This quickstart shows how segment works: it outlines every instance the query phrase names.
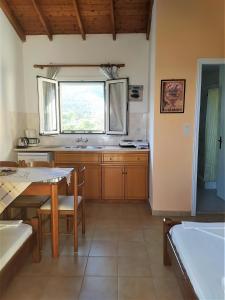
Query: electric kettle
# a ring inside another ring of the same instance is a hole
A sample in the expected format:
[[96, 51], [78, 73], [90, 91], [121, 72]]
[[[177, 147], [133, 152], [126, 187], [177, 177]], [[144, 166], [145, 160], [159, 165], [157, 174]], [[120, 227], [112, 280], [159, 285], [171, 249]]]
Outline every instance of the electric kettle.
[[27, 137], [22, 137], [18, 138], [17, 144], [17, 148], [27, 148], [29, 143], [29, 141]]

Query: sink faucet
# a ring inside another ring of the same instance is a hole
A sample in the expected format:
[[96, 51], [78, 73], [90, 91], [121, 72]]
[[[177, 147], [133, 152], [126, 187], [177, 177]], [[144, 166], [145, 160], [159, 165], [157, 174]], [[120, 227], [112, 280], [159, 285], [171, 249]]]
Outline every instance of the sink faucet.
[[80, 137], [76, 139], [76, 142], [79, 143], [81, 142], [86, 143], [88, 142], [88, 138], [83, 139], [85, 138], [82, 137]]

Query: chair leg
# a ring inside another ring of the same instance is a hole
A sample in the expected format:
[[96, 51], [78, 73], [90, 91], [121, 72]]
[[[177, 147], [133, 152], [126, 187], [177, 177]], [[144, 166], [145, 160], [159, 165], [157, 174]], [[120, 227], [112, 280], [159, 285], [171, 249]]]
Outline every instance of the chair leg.
[[39, 225], [39, 241], [40, 249], [42, 249], [43, 241], [43, 229], [42, 218], [42, 214], [38, 213]]
[[22, 220], [27, 220], [27, 208], [23, 207], [22, 209], [21, 207], [21, 216]]
[[76, 210], [74, 217], [73, 223], [74, 227], [74, 251], [75, 253], [78, 252], [78, 221], [77, 216], [77, 212]]
[[85, 204], [84, 199], [82, 202], [82, 235], [85, 235], [86, 227], [86, 220], [84, 219], [86, 219]]

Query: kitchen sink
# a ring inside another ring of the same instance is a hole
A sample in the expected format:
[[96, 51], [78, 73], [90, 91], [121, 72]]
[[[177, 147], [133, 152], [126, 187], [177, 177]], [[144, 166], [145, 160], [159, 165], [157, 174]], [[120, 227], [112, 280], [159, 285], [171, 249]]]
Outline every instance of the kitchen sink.
[[104, 147], [100, 146], [85, 146], [80, 145], [76, 146], [65, 146], [66, 149], [89, 149], [91, 150], [94, 149], [92, 150], [97, 149], [101, 149]]

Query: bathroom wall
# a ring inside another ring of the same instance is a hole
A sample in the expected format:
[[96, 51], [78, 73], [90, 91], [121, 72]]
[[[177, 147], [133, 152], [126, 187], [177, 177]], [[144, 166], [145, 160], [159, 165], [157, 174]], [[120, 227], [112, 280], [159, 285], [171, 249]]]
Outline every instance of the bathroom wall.
[[[149, 44], [144, 34], [122, 34], [117, 36], [117, 40], [114, 42], [111, 35], [91, 35], [87, 36], [87, 40], [83, 41], [79, 35], [55, 36], [51, 43], [45, 36], [38, 36], [28, 37], [26, 42], [23, 45], [24, 67], [24, 78], [27, 124], [28, 128], [39, 128], [37, 87], [36, 76], [41, 75], [46, 76], [46, 69], [42, 70], [33, 68], [33, 64], [64, 63], [90, 64], [113, 63], [125, 63], [125, 68], [121, 68], [119, 73], [120, 77], [129, 77], [130, 84], [140, 85], [144, 85], [144, 97], [143, 101], [138, 103], [132, 102], [129, 106], [129, 136], [125, 138], [141, 138], [145, 139], [147, 137], [148, 109], [148, 79], [149, 57]], [[59, 73], [57, 79], [62, 80], [105, 80], [104, 76], [98, 68], [62, 68]], [[41, 137], [42, 144], [73, 144], [79, 135], [61, 135], [53, 137]], [[94, 135], [88, 134], [89, 144], [117, 144], [122, 137], [120, 136]]]
[[23, 134], [23, 129], [26, 124], [25, 119], [24, 87], [23, 78], [23, 64], [22, 43], [4, 15], [0, 9], [0, 160], [9, 160], [15, 157], [13, 150], [17, 137]]

